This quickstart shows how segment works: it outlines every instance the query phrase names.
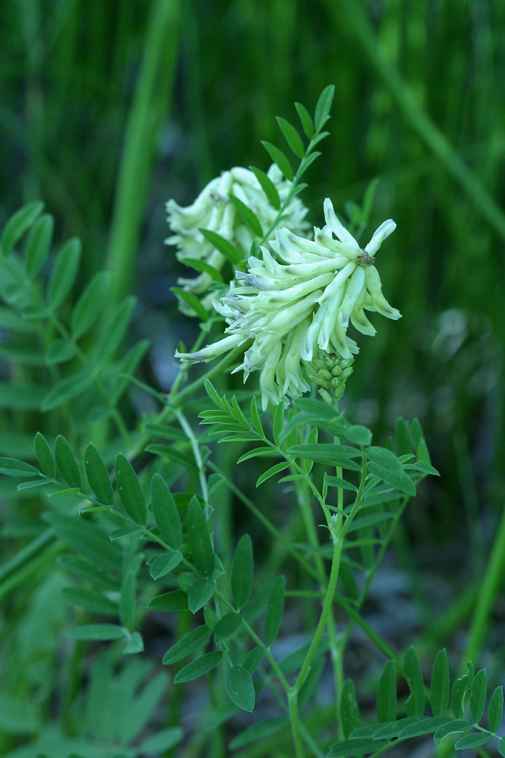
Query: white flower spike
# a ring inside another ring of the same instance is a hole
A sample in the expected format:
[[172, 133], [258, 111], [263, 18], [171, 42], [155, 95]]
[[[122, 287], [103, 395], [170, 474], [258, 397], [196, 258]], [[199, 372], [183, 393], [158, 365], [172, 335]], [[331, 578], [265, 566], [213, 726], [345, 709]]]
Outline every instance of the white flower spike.
[[[200, 232], [200, 228], [209, 229], [233, 243], [245, 258], [249, 253], [254, 237], [228, 196], [234, 195], [256, 213], [264, 232], [268, 230], [279, 213], [268, 201], [254, 173], [242, 167], [235, 167], [210, 182], [203, 190], [193, 204], [187, 207], [181, 207], [173, 199], [167, 202], [168, 223], [173, 234], [164, 241], [169, 244], [178, 246], [177, 257], [183, 264], [186, 259], [203, 260], [219, 272], [226, 259]], [[303, 233], [310, 225], [304, 220], [308, 210], [296, 195], [288, 204], [284, 212], [284, 224], [295, 233]], [[192, 279], [181, 278], [178, 283], [187, 291], [200, 295], [205, 294], [214, 280], [208, 273], [203, 273]], [[285, 200], [293, 184], [284, 179], [278, 167], [273, 163], [267, 174], [276, 187], [281, 201]], [[204, 299], [205, 307], [211, 307], [211, 296]]]
[[263, 260], [250, 257], [248, 273], [237, 274], [238, 283], [232, 283], [227, 294], [213, 305], [227, 320], [226, 338], [193, 354], [175, 354], [183, 360], [190, 362], [208, 361], [229, 350], [252, 340], [239, 370], [244, 370], [244, 381], [251, 371], [259, 370], [263, 404], [286, 402], [288, 397], [298, 397], [310, 389], [309, 379], [333, 390], [333, 399], [340, 397], [358, 347], [347, 334], [349, 320], [360, 333], [374, 336], [375, 330], [363, 311], [376, 311], [390, 319], [401, 318], [399, 311], [391, 307], [383, 296], [379, 274], [374, 265], [374, 256], [382, 243], [396, 228], [395, 221], [387, 220], [376, 231], [364, 250], [338, 219], [330, 199], [324, 201], [325, 225], [323, 230], [315, 228], [315, 242], [302, 238], [285, 228], [278, 230], [271, 245], [280, 262], [276, 260], [266, 248], [262, 248]]

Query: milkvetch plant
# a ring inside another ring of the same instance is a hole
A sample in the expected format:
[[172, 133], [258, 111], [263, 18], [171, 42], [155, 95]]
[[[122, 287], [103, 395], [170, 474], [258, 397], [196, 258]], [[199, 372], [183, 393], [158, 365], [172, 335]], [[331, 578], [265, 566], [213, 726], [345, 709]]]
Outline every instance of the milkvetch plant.
[[[7, 222], [1, 237], [2, 356], [24, 367], [30, 379], [11, 384], [11, 410], [39, 412], [33, 446], [23, 455], [0, 459], [0, 473], [18, 483], [8, 495], [38, 516], [36, 535], [0, 569], [0, 598], [28, 581], [41, 583], [41, 598], [54, 577], [63, 606], [51, 634], [36, 603], [27, 615], [27, 630], [35, 621], [56, 647], [58, 632], [73, 640], [61, 721], [46, 720], [53, 702], [33, 673], [28, 685], [38, 693], [29, 713], [16, 686], [16, 664], [6, 663], [4, 708], [15, 714], [31, 754], [154, 756], [183, 743], [188, 754], [207, 756], [209, 743], [218, 754], [269, 755], [282, 749], [303, 756], [379, 755], [411, 738], [430, 735], [444, 750], [452, 734], [455, 750], [479, 747], [496, 738], [499, 753], [505, 755], [505, 740], [498, 735], [503, 713], [503, 689], [495, 688], [483, 723], [487, 699], [487, 672], [466, 661], [453, 684], [446, 649], [438, 651], [427, 683], [413, 646], [397, 651], [367, 621], [363, 605], [403, 514], [423, 477], [434, 474], [420, 422], [398, 419], [393, 439], [384, 447], [373, 443], [371, 430], [348, 419], [338, 407], [359, 352], [361, 336], [376, 334], [365, 310], [396, 321], [401, 315], [385, 299], [375, 257], [396, 226], [392, 220], [383, 221], [364, 248], [338, 216], [329, 197], [324, 202], [325, 227], [308, 230], [301, 178], [317, 156], [331, 107], [334, 87], [324, 89], [313, 115], [296, 103], [303, 134], [282, 117], [278, 123], [298, 167], [276, 145], [264, 143], [273, 165], [268, 170], [233, 168], [209, 184], [191, 207], [168, 203], [169, 223], [179, 259], [200, 273], [174, 289], [184, 312], [201, 317], [201, 331], [193, 350], [179, 349], [179, 373], [167, 395], [134, 376], [149, 346], [144, 341], [119, 354], [136, 304], [130, 296], [105, 315], [102, 307], [110, 284], [107, 272], [96, 273], [70, 306], [79, 264], [80, 244], [72, 240], [51, 256], [52, 219], [37, 202], [25, 206]], [[355, 624], [377, 653], [376, 714], [362, 723], [359, 683], [346, 676], [346, 650]], [[233, 535], [227, 503], [231, 496], [258, 522], [263, 541], [280, 556], [273, 571], [257, 560], [251, 534]], [[210, 695], [196, 728], [184, 731], [184, 694], [196, 686]], [[123, 397], [132, 383], [151, 395], [158, 408], [134, 418]], [[300, 641], [283, 651], [287, 611], [300, 622]], [[322, 710], [315, 701], [324, 673], [331, 672], [333, 701]], [[236, 467], [245, 465], [260, 492], [260, 502], [235, 477]], [[171, 673], [173, 702], [165, 719], [157, 709], [168, 686], [164, 666]], [[362, 209], [353, 209], [360, 229], [367, 225], [372, 189]], [[252, 379], [238, 392], [229, 389], [235, 372]], [[257, 697], [267, 704], [272, 717], [256, 716]], [[162, 630], [153, 644], [152, 625], [157, 619]], [[211, 364], [192, 376], [192, 362]], [[84, 661], [92, 673], [85, 679], [80, 670]], [[400, 678], [408, 697], [398, 699]], [[292, 540], [293, 523], [301, 534]]]

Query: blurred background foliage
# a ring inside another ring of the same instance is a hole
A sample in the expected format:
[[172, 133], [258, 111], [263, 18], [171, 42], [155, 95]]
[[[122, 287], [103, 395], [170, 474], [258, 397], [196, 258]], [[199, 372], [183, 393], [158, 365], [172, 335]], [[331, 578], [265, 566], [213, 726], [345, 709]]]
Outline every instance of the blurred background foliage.
[[77, 0], [2, 0], [0, 7], [0, 226], [22, 203], [41, 198], [56, 219], [56, 243], [76, 234], [83, 239], [83, 280], [105, 265], [114, 271], [117, 298], [133, 290], [140, 298], [131, 339], [149, 336], [153, 344], [142, 377], [168, 389], [175, 374], [173, 352], [180, 338], [191, 344], [198, 327], [179, 314], [170, 288], [183, 270], [166, 245], [165, 201], [189, 204], [207, 181], [234, 165], [269, 167], [260, 139], [284, 146], [274, 118], [279, 114], [296, 124], [295, 99], [313, 111], [319, 93], [329, 82], [336, 85], [329, 138], [322, 143], [323, 156], [309, 169], [304, 197], [313, 224], [322, 225], [322, 200], [329, 195], [342, 216], [350, 212], [372, 179], [380, 177], [369, 233], [390, 216], [399, 227], [381, 251], [378, 263], [387, 299], [404, 314], [402, 321], [382, 323], [375, 340], [361, 339], [361, 354], [348, 389], [347, 412], [351, 420], [371, 425], [379, 442], [391, 432], [397, 415], [420, 418], [442, 479], [427, 485], [423, 496], [406, 517], [412, 541], [423, 550], [435, 538], [456, 542], [473, 531], [481, 510], [485, 530], [492, 531], [505, 494], [502, 350], [505, 334], [505, 214], [505, 111], [503, 104], [505, 73], [505, 3], [488, 0], [318, 0], [311, 3], [291, 0], [110, 0], [106, 3]]

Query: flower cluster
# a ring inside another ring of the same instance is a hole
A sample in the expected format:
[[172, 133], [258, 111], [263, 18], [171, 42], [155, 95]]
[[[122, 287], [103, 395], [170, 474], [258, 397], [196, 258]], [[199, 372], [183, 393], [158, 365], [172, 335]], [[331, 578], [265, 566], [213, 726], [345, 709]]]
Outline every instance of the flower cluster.
[[[263, 229], [267, 231], [277, 219], [278, 212], [268, 201], [254, 173], [242, 167], [235, 167], [213, 180], [206, 186], [192, 205], [182, 208], [173, 199], [167, 202], [168, 222], [173, 235], [167, 238], [166, 243], [178, 246], [177, 258], [183, 262], [187, 259], [196, 259], [204, 261], [219, 272], [226, 258], [198, 231], [202, 228], [215, 232], [235, 245], [245, 258], [249, 253], [254, 237], [229, 198], [233, 194], [255, 213]], [[296, 195], [288, 203], [282, 214], [284, 225], [294, 232], [301, 233], [309, 226], [305, 219], [307, 209]], [[213, 281], [209, 273], [203, 273], [193, 279], [180, 279], [179, 284], [189, 291], [198, 295], [206, 293]], [[285, 179], [275, 163], [270, 168], [267, 175], [277, 189], [282, 204], [286, 200], [293, 184]], [[210, 306], [211, 297], [207, 297], [205, 305]]]
[[264, 259], [249, 258], [248, 273], [237, 273], [238, 283], [232, 282], [227, 294], [213, 305], [227, 320], [226, 338], [193, 354], [175, 354], [183, 360], [192, 362], [207, 361], [252, 340], [240, 367], [244, 372], [244, 381], [253, 370], [260, 370], [260, 384], [264, 409], [270, 401], [275, 404], [300, 395], [310, 390], [309, 379], [325, 356], [336, 356], [340, 362], [331, 364], [337, 369], [334, 377], [350, 366], [352, 355], [358, 352], [357, 344], [347, 335], [349, 321], [361, 334], [374, 335], [376, 331], [363, 311], [376, 311], [391, 319], [401, 318], [399, 311], [391, 307], [383, 296], [379, 274], [374, 265], [374, 256], [381, 244], [397, 227], [392, 220], [385, 221], [376, 231], [364, 250], [337, 218], [330, 200], [326, 199], [324, 205], [326, 227], [314, 230], [314, 241], [303, 238], [284, 228], [277, 231], [271, 245], [278, 261], [266, 247], [261, 248]]

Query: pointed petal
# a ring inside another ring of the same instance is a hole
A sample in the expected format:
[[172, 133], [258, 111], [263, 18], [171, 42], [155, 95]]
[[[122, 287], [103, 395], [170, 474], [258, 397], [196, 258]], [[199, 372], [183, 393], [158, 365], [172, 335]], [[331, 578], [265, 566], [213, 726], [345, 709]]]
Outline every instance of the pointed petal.
[[345, 227], [340, 222], [334, 210], [333, 205], [330, 199], [326, 198], [324, 202], [324, 213], [326, 222], [340, 241], [349, 248], [358, 251], [362, 251], [355, 239]]
[[381, 282], [379, 274], [377, 270], [374, 266], [369, 266], [365, 268], [366, 284], [368, 293], [375, 309], [382, 315], [388, 318], [396, 320], [402, 317], [400, 312], [392, 307], [383, 296]]
[[380, 225], [373, 235], [370, 241], [364, 249], [372, 258], [383, 242], [396, 228], [396, 224], [393, 220], [389, 219]]
[[210, 361], [224, 353], [233, 349], [246, 340], [242, 334], [238, 334], [229, 336], [194, 353], [181, 353], [177, 350], [174, 356], [184, 362], [193, 363]]
[[355, 307], [351, 315], [351, 322], [354, 327], [361, 333], [369, 336], [373, 336], [376, 334], [376, 330], [366, 316], [364, 312], [362, 307]]

